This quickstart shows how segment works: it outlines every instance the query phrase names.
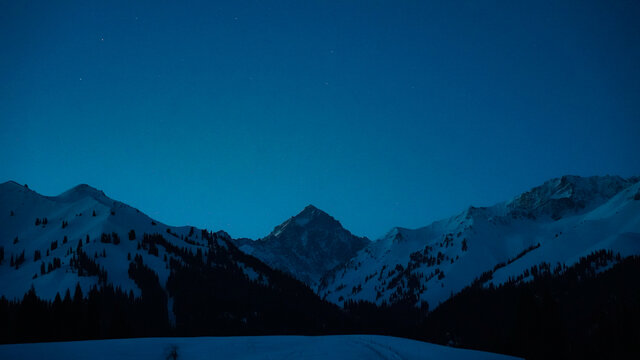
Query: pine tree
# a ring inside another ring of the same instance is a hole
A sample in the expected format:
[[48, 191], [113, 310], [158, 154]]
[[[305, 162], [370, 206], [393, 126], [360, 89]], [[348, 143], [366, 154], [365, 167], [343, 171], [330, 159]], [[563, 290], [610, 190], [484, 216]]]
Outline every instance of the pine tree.
[[18, 257], [17, 256], [14, 262], [15, 268], [18, 269], [21, 264], [24, 263], [25, 260], [24, 249]]
[[75, 289], [73, 300], [74, 303], [78, 304], [82, 302], [83, 300], [83, 295], [81, 287], [78, 282]]
[[57, 292], [53, 303], [54, 307], [55, 308], [59, 308], [62, 302], [59, 292]]
[[67, 287], [65, 294], [65, 296], [63, 300], [63, 303], [70, 304], [71, 302], [71, 298], [70, 291]]

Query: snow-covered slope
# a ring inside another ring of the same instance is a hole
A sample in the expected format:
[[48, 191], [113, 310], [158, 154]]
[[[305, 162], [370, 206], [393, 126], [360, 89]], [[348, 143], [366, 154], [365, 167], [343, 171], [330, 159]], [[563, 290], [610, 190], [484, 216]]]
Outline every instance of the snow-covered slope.
[[178, 338], [152, 338], [108, 340], [4, 345], [0, 345], [0, 359], [48, 359], [52, 360], [83, 359], [97, 360], [102, 359], [184, 359], [188, 360], [207, 359], [243, 359], [247, 360], [268, 359], [363, 359], [373, 360], [396, 359], [515, 359], [514, 357], [479, 351], [459, 349], [406, 339], [385, 336], [363, 335], [345, 335], [341, 336], [320, 336], [316, 337], [294, 336], [226, 337]]
[[369, 240], [363, 237], [357, 237], [342, 227], [339, 221], [312, 205], [308, 205], [303, 211], [278, 226], [266, 237], [256, 241], [245, 239], [236, 240], [239, 248], [243, 251], [258, 258], [272, 267], [288, 272], [300, 280], [312, 286], [328, 271], [352, 258], [357, 252], [369, 244]]
[[[485, 208], [471, 207], [458, 215], [418, 229], [394, 228], [384, 237], [374, 242], [353, 235], [331, 216], [311, 205], [276, 228], [262, 240], [232, 240], [225, 232], [212, 233], [188, 227], [173, 227], [155, 221], [136, 209], [108, 197], [102, 192], [83, 184], [55, 197], [43, 196], [15, 182], [0, 183], [0, 297], [21, 298], [33, 284], [39, 297], [51, 299], [80, 283], [84, 292], [99, 281], [98, 276], [80, 276], [72, 263], [79, 245], [107, 274], [108, 282], [139, 295], [141, 291], [128, 274], [129, 263], [139, 254], [144, 263], [158, 274], [160, 284], [164, 286], [170, 273], [168, 263], [179, 255], [167, 252], [167, 247], [158, 246], [156, 255], [142, 240], [144, 234], [161, 234], [169, 244], [203, 254], [215, 247], [242, 270], [248, 278], [268, 282], [269, 276], [234, 258], [226, 249], [235, 245], [271, 266], [285, 271], [315, 287], [320, 296], [339, 304], [349, 299], [390, 303], [408, 297], [418, 302], [427, 301], [432, 308], [483, 275], [486, 284], [498, 284], [527, 273], [528, 269], [543, 262], [570, 265], [595, 250], [610, 249], [623, 255], [640, 254], [640, 178], [566, 176], [551, 180], [509, 201]], [[111, 240], [103, 238], [103, 234], [111, 235]], [[116, 233], [120, 243], [114, 243]]]
[[345, 265], [330, 272], [322, 279], [318, 291], [320, 295], [333, 302], [340, 304], [349, 299], [391, 303], [406, 298], [427, 302], [432, 308], [471, 283], [483, 273], [489, 274], [487, 283], [498, 284], [521, 275], [532, 266], [545, 262], [554, 266], [558, 263], [570, 265], [578, 261], [580, 257], [600, 249], [610, 249], [623, 255], [640, 254], [640, 178], [625, 179], [611, 176], [585, 178], [574, 176], [564, 176], [547, 182], [507, 202], [484, 208], [471, 207], [458, 215], [415, 230], [394, 228], [385, 236], [366, 247]]
[[[160, 283], [163, 287], [169, 275], [169, 260], [180, 255], [168, 253], [165, 247], [157, 246], [157, 254], [149, 250], [155, 246], [143, 243], [143, 234], [160, 234], [171, 244], [197, 253], [198, 249], [205, 253], [213, 248], [224, 250], [232, 242], [225, 232], [211, 233], [189, 227], [175, 227], [166, 225], [152, 219], [140, 211], [121, 202], [110, 199], [101, 191], [86, 185], [79, 185], [55, 197], [43, 196], [13, 181], [0, 184], [0, 251], [4, 251], [4, 260], [0, 262], [0, 294], [10, 299], [22, 297], [33, 284], [39, 297], [52, 300], [58, 292], [63, 297], [68, 288], [73, 294], [76, 283], [80, 284], [85, 295], [91, 286], [98, 283], [98, 276], [79, 276], [78, 271], [70, 262], [77, 254], [78, 246], [106, 271], [108, 282], [139, 295], [141, 291], [128, 274], [129, 264], [136, 255], [141, 255], [144, 264], [158, 273]], [[249, 265], [239, 264], [249, 278], [259, 276]], [[18, 260], [24, 253], [24, 261]], [[111, 236], [108, 240], [103, 234]]]

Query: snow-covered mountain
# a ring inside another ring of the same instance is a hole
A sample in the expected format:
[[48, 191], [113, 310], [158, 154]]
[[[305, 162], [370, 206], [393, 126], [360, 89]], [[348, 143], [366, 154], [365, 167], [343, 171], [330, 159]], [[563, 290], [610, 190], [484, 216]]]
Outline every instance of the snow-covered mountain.
[[[79, 185], [57, 196], [44, 196], [10, 180], [0, 185], [0, 294], [10, 299], [22, 297], [33, 285], [39, 297], [52, 300], [58, 292], [62, 297], [69, 288], [72, 294], [78, 282], [85, 293], [100, 281], [100, 277], [81, 269], [78, 263], [79, 249], [96, 263], [106, 275], [107, 281], [127, 292], [132, 291], [138, 297], [141, 291], [129, 274], [130, 263], [138, 256], [144, 264], [157, 273], [162, 287], [166, 284], [170, 273], [169, 264], [172, 258], [183, 262], [180, 252], [205, 255], [215, 252], [219, 259], [225, 259], [236, 263], [252, 280], [261, 277], [265, 282], [268, 276], [237, 259], [229, 249], [233, 245], [229, 236], [222, 231], [215, 233], [189, 227], [173, 227], [154, 220], [138, 210], [123, 203], [109, 198], [101, 191], [86, 185]], [[166, 246], [157, 243], [158, 238], [145, 240], [144, 234], [160, 234], [166, 241]]]
[[384, 237], [370, 244], [344, 265], [326, 274], [320, 282], [318, 293], [330, 301], [340, 304], [347, 300], [367, 300], [382, 304], [409, 298], [417, 302], [426, 301], [432, 308], [478, 279], [486, 284], [497, 284], [519, 277], [526, 281], [529, 275], [528, 269], [543, 262], [556, 266], [560, 264], [569, 266], [577, 262], [579, 258], [599, 249], [609, 249], [624, 255], [640, 254], [640, 178], [625, 179], [613, 176], [591, 177], [564, 176], [549, 181], [504, 203], [482, 208], [471, 207], [458, 215], [418, 229], [394, 228]]
[[288, 272], [300, 280], [310, 285], [314, 286], [326, 272], [342, 264], [350, 259], [370, 242], [367, 238], [355, 236], [341, 226], [339, 221], [312, 205], [308, 205], [297, 215], [290, 218], [277, 227], [267, 236], [256, 241], [245, 239], [236, 240], [238, 247], [243, 251], [258, 258], [272, 267]]
[[[14, 182], [0, 183], [0, 297], [21, 298], [33, 284], [39, 297], [49, 299], [73, 289], [79, 282], [84, 292], [105, 279], [78, 266], [79, 249], [101, 268], [109, 283], [140, 296], [140, 289], [129, 273], [129, 267], [137, 255], [145, 265], [158, 274], [158, 282], [164, 287], [170, 275], [172, 259], [183, 263], [194, 259], [193, 254], [227, 264], [234, 264], [250, 280], [269, 284], [270, 269], [248, 254], [313, 286], [321, 297], [338, 304], [350, 299], [389, 303], [408, 298], [429, 303], [431, 309], [480, 277], [484, 285], [503, 283], [511, 278], [526, 277], [530, 268], [541, 263], [571, 265], [587, 254], [600, 249], [610, 249], [623, 255], [640, 254], [640, 178], [564, 176], [547, 182], [508, 201], [484, 208], [471, 207], [459, 214], [418, 229], [395, 228], [375, 242], [352, 234], [330, 215], [310, 205], [300, 213], [276, 227], [272, 233], [260, 240], [232, 239], [222, 231], [214, 233], [190, 227], [172, 227], [154, 220], [138, 210], [108, 197], [102, 192], [87, 185], [79, 185], [55, 197], [44, 196]], [[144, 234], [160, 234], [164, 240], [145, 239]]]

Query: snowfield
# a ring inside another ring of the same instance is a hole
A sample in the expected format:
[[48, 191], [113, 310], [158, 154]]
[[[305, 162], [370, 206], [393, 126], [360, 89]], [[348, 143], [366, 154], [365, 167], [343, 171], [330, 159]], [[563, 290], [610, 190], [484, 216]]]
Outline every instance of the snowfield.
[[148, 338], [25, 344], [0, 345], [0, 359], [47, 359], [51, 360], [88, 359], [94, 360], [107, 359], [133, 359], [137, 360], [158, 359], [173, 359], [171, 354], [174, 349], [178, 359], [194, 360], [201, 359], [245, 359], [249, 360], [266, 359], [365, 359], [369, 360], [382, 359], [424, 359], [515, 359], [514, 357], [472, 350], [459, 349], [395, 337], [368, 335], [342, 335], [338, 336], [273, 336], [174, 338]]

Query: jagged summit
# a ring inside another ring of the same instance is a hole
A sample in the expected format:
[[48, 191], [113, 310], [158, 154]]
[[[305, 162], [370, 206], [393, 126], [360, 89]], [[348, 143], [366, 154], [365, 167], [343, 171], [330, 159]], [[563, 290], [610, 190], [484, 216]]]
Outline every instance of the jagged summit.
[[327, 273], [319, 282], [318, 292], [328, 300], [337, 303], [349, 300], [362, 300], [391, 303], [405, 299], [418, 299], [435, 306], [472, 283], [484, 273], [486, 283], [497, 285], [516, 278], [528, 279], [527, 270], [542, 263], [572, 265], [581, 257], [600, 249], [608, 249], [626, 256], [640, 253], [640, 186], [638, 177], [624, 179], [618, 176], [562, 176], [548, 181], [507, 201], [486, 207], [469, 207], [459, 214], [416, 229], [393, 228], [383, 237], [371, 243], [347, 263]]
[[306, 205], [302, 212], [307, 211], [320, 210], [321, 212], [321, 210], [317, 208], [317, 207], [312, 204], [308, 204], [307, 207]]
[[328, 216], [328, 214], [311, 204], [309, 204], [299, 213], [294, 217], [299, 218], [303, 217], [308, 218], [317, 216], [321, 216], [323, 215]]
[[326, 230], [331, 228], [336, 229], [343, 229], [341, 223], [324, 211], [310, 204], [305, 207], [302, 211], [274, 228], [274, 230], [266, 237], [259, 240], [262, 241], [268, 240], [271, 237], [280, 237], [289, 232], [300, 232], [298, 228], [303, 227], [310, 229], [311, 228], [323, 228]]
[[316, 283], [325, 272], [351, 258], [361, 249], [369, 243], [368, 239], [353, 235], [340, 224], [340, 222], [327, 213], [311, 205], [307, 205], [301, 212], [275, 227], [269, 235], [257, 241], [237, 240], [240, 249], [259, 258], [271, 266], [290, 273], [299, 279], [311, 285]]
[[559, 178], [552, 179], [518, 196], [507, 204], [510, 214], [517, 217], [524, 217], [535, 218], [541, 216], [548, 216], [556, 220], [569, 213], [576, 213], [590, 209], [600, 205], [624, 189], [638, 181], [637, 177], [625, 179], [619, 176], [599, 176], [583, 177], [571, 175], [566, 175]]
[[338, 221], [326, 212], [312, 205], [307, 205], [300, 213], [293, 217], [296, 221], [296, 225], [303, 226], [310, 224], [312, 222], [319, 222], [315, 225], [342, 227], [339, 221]]
[[295, 216], [293, 217], [298, 218], [307, 217], [305, 218], [317, 217], [322, 216], [331, 217], [328, 213], [318, 208], [311, 204], [309, 204], [299, 213]]

